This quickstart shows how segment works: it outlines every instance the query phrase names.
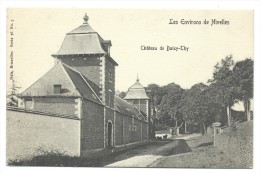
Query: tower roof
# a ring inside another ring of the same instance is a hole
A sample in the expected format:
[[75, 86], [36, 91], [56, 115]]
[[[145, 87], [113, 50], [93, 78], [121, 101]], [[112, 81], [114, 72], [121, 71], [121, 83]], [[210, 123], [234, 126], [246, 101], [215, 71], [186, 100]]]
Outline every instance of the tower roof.
[[149, 98], [146, 93], [145, 88], [140, 84], [138, 76], [137, 79], [135, 83], [129, 88], [127, 93], [124, 99], [128, 100], [131, 99], [149, 99]]
[[[85, 13], [83, 24], [78, 27], [70, 32], [66, 34], [66, 35], [59, 50], [51, 56], [58, 57], [56, 56], [75, 55], [91, 55], [96, 54], [109, 56], [112, 59], [109, 54], [109, 47], [112, 45], [110, 40], [104, 40], [88, 23], [89, 18]], [[117, 66], [117, 64], [113, 59], [113, 61]]]

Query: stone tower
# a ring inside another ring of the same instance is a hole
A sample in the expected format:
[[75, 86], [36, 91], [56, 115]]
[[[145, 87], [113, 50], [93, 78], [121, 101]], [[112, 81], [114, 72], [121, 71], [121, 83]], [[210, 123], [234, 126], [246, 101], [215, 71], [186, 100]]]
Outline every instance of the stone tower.
[[140, 84], [138, 76], [137, 79], [135, 83], [129, 88], [127, 93], [124, 99], [135, 106], [138, 110], [143, 112], [147, 115], [147, 119], [149, 123], [150, 114], [149, 107], [149, 98], [146, 93], [145, 88]]
[[88, 23], [89, 17], [85, 13], [83, 24], [77, 28], [66, 34], [66, 35], [60, 48], [56, 53], [52, 55], [54, 58], [56, 63], [60, 61], [65, 64], [71, 67], [80, 72], [92, 87], [103, 102], [107, 106], [114, 108], [115, 82], [115, 68], [118, 64], [111, 58], [110, 53], [110, 48], [112, 45], [110, 40], [105, 40], [95, 31], [92, 28]]

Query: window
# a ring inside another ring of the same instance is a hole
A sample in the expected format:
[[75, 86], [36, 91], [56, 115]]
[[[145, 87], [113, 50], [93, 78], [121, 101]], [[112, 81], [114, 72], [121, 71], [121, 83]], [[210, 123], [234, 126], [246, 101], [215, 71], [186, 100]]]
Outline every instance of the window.
[[109, 72], [109, 82], [112, 83], [112, 73], [110, 69]]
[[112, 91], [110, 89], [109, 91], [108, 100], [109, 98], [108, 103], [109, 107], [112, 107]]
[[137, 127], [138, 126], [134, 125], [134, 115], [132, 115], [132, 122], [133, 123], [129, 124], [129, 131], [137, 131]]
[[32, 98], [30, 97], [26, 98], [25, 97], [25, 101], [32, 101]]
[[54, 85], [54, 94], [61, 94], [61, 85]]

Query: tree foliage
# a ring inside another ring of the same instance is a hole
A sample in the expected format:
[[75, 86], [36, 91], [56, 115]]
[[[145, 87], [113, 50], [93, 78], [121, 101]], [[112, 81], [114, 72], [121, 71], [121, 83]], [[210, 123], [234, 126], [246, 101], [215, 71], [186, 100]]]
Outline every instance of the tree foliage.
[[21, 88], [16, 85], [16, 81], [12, 80], [11, 82], [11, 86], [10, 91], [6, 98], [7, 100], [6, 104], [8, 105], [6, 106], [12, 106], [17, 107], [18, 105], [18, 100], [17, 96], [18, 94], [18, 90]]
[[178, 121], [182, 121], [182, 116], [179, 110], [180, 110], [180, 104], [182, 97], [183, 91], [184, 91], [179, 85], [172, 83], [164, 87], [164, 89], [166, 92], [166, 93], [162, 98], [161, 102], [158, 106], [158, 117], [168, 121], [165, 121], [165, 124], [173, 126], [173, 121], [175, 122], [175, 126], [179, 125], [177, 123]]
[[208, 82], [209, 86], [202, 83], [195, 84], [189, 89], [182, 89], [179, 85], [172, 83], [161, 87], [156, 84], [151, 84], [147, 87], [152, 104], [156, 111], [155, 111], [162, 124], [168, 126], [176, 126], [184, 121], [189, 124], [201, 124], [203, 128], [203, 132], [206, 132], [206, 127], [217, 121], [222, 123], [222, 125], [231, 125], [232, 116], [231, 115], [231, 107], [240, 100], [244, 102], [247, 118], [248, 119], [250, 104], [250, 99], [253, 98], [253, 61], [250, 59], [246, 59], [242, 61], [234, 62], [232, 55], [227, 56], [214, 66], [214, 69], [212, 77]]
[[250, 120], [250, 99], [253, 98], [253, 80], [254, 76], [253, 71], [253, 60], [249, 59], [245, 59], [245, 60], [237, 62], [234, 67], [233, 70], [233, 78], [232, 78], [235, 88], [235, 98], [244, 102], [245, 112], [245, 113], [247, 120]]

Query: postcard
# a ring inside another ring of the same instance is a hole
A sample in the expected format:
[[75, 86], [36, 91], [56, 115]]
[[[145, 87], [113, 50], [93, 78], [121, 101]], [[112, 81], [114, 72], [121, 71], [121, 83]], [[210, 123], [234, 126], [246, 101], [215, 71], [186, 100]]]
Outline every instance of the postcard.
[[188, 168], [249, 169], [255, 168], [253, 162], [254, 94], [254, 10], [224, 9], [139, 9], [128, 8], [122, 9], [102, 8], [8, 8], [6, 19], [6, 79], [7, 83], [6, 94], [6, 167], [32, 167], [36, 166], [53, 167], [97, 167], [120, 168]]

